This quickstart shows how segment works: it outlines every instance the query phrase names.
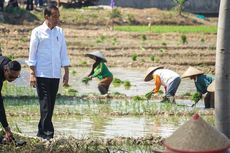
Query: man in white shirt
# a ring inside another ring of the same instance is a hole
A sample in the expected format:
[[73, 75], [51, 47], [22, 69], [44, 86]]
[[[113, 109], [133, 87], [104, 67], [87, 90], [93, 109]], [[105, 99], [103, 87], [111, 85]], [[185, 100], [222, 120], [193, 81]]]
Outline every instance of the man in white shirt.
[[58, 90], [59, 85], [59, 81], [61, 77], [61, 67], [64, 67], [63, 86], [68, 85], [69, 77], [69, 72], [68, 67], [70, 63], [67, 52], [67, 48], [63, 31], [58, 25], [60, 16], [58, 8], [53, 5], [49, 5], [44, 10], [44, 16], [45, 20], [43, 24], [39, 26], [32, 30], [31, 38], [30, 43], [29, 58], [27, 62], [30, 67], [30, 85], [37, 88], [40, 106], [40, 120], [38, 126], [38, 131], [37, 136], [45, 139], [49, 139], [53, 138], [54, 132], [54, 128], [52, 122], [52, 118], [55, 102], [56, 97]]

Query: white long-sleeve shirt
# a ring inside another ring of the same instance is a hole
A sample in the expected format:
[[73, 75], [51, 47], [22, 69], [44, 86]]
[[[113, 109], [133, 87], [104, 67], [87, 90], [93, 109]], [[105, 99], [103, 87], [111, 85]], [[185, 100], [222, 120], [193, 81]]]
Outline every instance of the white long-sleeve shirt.
[[154, 71], [153, 74], [154, 75], [158, 75], [160, 77], [161, 85], [164, 85], [162, 86], [166, 87], [174, 80], [179, 77], [180, 77], [179, 74], [178, 74], [175, 72], [171, 70], [167, 69], [158, 69]]
[[28, 61], [26, 61], [29, 66], [35, 66], [35, 70], [36, 74], [37, 77], [54, 78], [60, 78], [61, 76], [61, 67], [67, 66], [70, 65], [70, 61], [68, 56], [67, 53], [67, 49], [64, 34], [62, 28], [61, 28], [57, 26], [52, 29], [49, 28], [45, 22], [43, 24], [39, 26], [32, 30], [29, 52], [29, 57]]

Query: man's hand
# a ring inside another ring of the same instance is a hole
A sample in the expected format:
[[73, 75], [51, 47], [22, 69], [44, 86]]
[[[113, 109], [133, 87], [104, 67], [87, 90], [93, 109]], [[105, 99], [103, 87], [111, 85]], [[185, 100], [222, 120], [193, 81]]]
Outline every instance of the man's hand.
[[37, 86], [37, 79], [34, 73], [31, 73], [30, 76], [30, 86], [32, 86], [34, 88], [38, 87]]
[[69, 73], [65, 73], [63, 77], [63, 86], [64, 86], [68, 87], [69, 85], [68, 86], [69, 77]]
[[13, 135], [10, 129], [10, 127], [6, 127], [5, 130], [5, 136], [4, 137], [6, 142], [11, 142], [13, 139]]

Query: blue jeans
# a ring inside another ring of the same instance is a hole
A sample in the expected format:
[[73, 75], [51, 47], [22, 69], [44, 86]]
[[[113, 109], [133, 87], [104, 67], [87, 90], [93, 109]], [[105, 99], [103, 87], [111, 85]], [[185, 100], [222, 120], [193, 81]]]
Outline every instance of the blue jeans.
[[182, 78], [178, 77], [176, 78], [167, 86], [166, 97], [175, 96], [175, 94], [180, 84], [181, 80], [181, 79]]

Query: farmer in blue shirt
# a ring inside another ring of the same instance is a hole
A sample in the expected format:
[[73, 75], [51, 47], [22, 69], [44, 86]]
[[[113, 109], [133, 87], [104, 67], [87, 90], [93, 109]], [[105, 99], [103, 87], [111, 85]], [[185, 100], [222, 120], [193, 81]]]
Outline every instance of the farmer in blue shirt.
[[194, 81], [197, 91], [198, 92], [200, 93], [200, 99], [202, 98], [202, 94], [206, 94], [204, 98], [205, 109], [206, 108], [214, 108], [214, 92], [211, 92], [207, 91], [208, 86], [212, 83], [214, 79], [210, 76], [203, 74], [203, 72], [193, 67], [189, 67], [184, 73], [182, 76], [182, 78], [184, 78], [188, 77]]

